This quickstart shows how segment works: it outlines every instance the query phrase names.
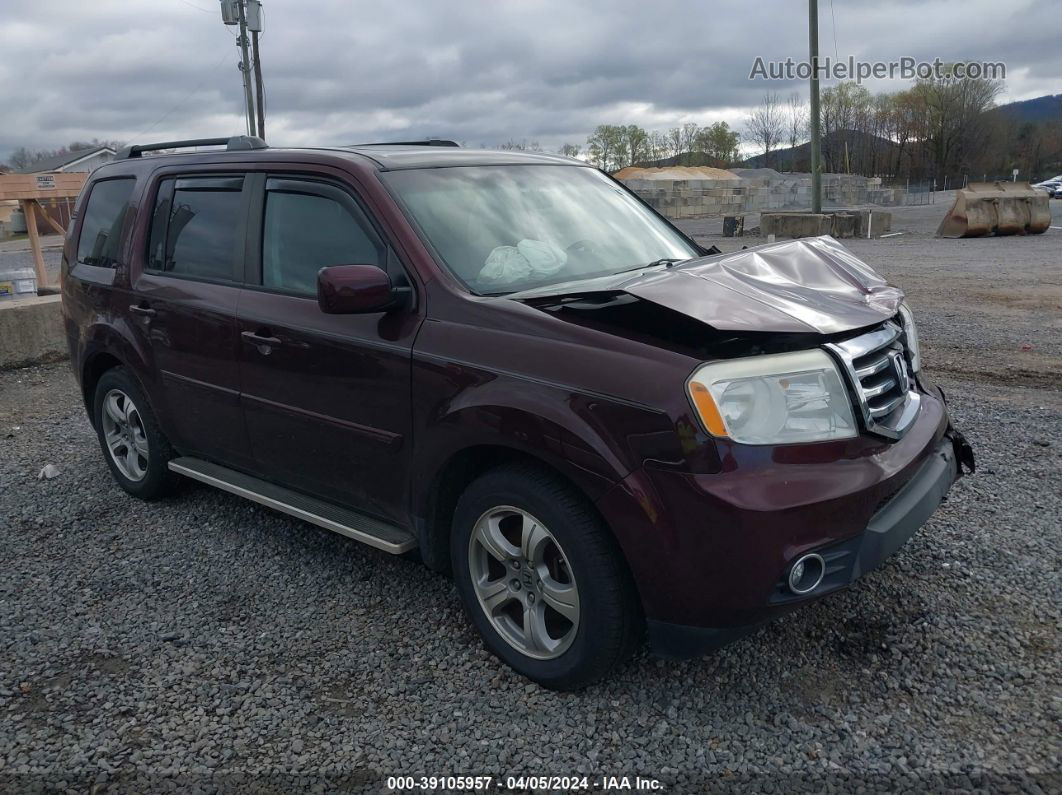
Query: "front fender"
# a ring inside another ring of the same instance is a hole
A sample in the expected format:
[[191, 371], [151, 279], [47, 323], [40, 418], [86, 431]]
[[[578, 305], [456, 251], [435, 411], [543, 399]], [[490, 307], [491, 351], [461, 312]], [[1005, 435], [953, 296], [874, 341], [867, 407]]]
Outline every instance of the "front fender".
[[[432, 482], [454, 456], [471, 448], [491, 446], [511, 449], [544, 462], [575, 484], [593, 501], [648, 459], [657, 459], [666, 447], [665, 456], [677, 456], [678, 441], [668, 414], [650, 407], [517, 376], [461, 368], [461, 379], [454, 378], [453, 366], [421, 362], [414, 375], [414, 435], [416, 450], [412, 482], [414, 514], [425, 516]], [[434, 396], [431, 403], [416, 400], [418, 395]]]

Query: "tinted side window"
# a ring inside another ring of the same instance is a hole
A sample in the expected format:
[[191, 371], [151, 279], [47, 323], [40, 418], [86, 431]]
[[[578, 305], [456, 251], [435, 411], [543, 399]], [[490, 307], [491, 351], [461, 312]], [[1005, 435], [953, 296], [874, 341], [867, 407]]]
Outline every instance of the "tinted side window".
[[316, 295], [317, 273], [322, 267], [346, 264], [369, 264], [385, 267], [383, 247], [345, 205], [327, 196], [281, 190], [268, 190], [266, 195], [262, 255], [262, 280], [264, 286], [284, 291], [310, 295]]
[[121, 178], [97, 182], [92, 186], [86, 207], [77, 248], [77, 262], [102, 267], [115, 267], [119, 253], [122, 227], [126, 209], [135, 183], [135, 178]]
[[177, 274], [212, 279], [233, 280], [237, 234], [241, 225], [241, 195], [243, 179], [239, 177], [218, 178], [181, 178], [162, 181], [157, 195], [149, 245], [148, 265], [150, 269]]

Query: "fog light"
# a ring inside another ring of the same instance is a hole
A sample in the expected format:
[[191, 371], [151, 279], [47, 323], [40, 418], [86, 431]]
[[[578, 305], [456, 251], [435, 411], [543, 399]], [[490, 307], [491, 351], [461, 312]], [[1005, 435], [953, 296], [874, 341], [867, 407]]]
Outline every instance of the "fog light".
[[788, 587], [794, 594], [803, 595], [811, 592], [821, 583], [825, 572], [825, 567], [823, 558], [817, 554], [811, 553], [801, 557], [792, 565], [788, 577]]

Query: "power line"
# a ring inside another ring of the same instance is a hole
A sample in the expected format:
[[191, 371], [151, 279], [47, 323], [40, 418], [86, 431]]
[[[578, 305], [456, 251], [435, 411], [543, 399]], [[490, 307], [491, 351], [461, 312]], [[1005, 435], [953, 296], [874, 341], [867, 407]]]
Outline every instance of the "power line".
[[201, 89], [210, 78], [212, 78], [225, 61], [227, 54], [223, 54], [216, 64], [205, 74], [203, 78], [176, 103], [153, 123], [134, 136], [128, 139], [131, 142], [138, 140], [155, 128], [164, 121], [177, 110], [183, 107], [190, 97]]
[[837, 40], [837, 31], [834, 10], [834, 5], [833, 0], [830, 0], [831, 24], [832, 31], [835, 50], [835, 61], [840, 61]]
[[187, 0], [179, 0], [177, 1], [187, 6], [208, 14], [214, 14], [215, 12], [209, 9], [204, 8]]

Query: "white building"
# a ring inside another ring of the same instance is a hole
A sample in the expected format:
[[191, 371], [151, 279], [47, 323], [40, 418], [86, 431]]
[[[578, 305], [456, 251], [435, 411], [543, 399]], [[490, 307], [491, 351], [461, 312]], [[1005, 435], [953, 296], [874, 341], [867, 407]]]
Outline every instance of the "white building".
[[106, 146], [100, 146], [60, 154], [37, 161], [22, 169], [15, 172], [26, 174], [49, 172], [91, 172], [101, 165], [112, 160], [116, 153], [114, 149]]

